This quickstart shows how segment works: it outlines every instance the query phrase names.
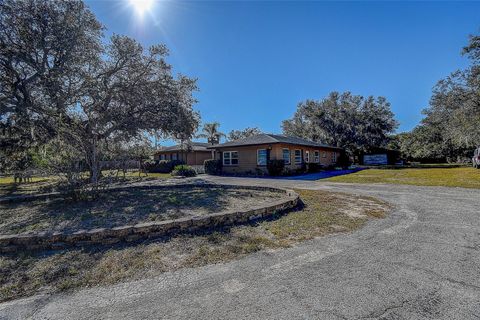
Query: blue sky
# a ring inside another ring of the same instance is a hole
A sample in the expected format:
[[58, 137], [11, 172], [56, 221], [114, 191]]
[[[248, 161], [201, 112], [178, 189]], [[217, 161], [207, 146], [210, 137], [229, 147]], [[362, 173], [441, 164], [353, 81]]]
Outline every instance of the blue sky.
[[194, 108], [200, 112], [204, 122], [219, 121], [222, 131], [258, 126], [265, 132], [281, 133], [281, 121], [292, 116], [298, 102], [307, 99], [319, 99], [334, 91], [348, 91], [362, 95], [383, 95], [389, 100], [400, 124], [399, 132], [410, 130], [422, 119], [421, 110], [428, 105], [432, 88], [438, 80], [455, 70], [467, 66], [467, 58], [460, 56], [461, 48], [467, 43], [469, 34], [480, 32], [480, 2], [238, 2], [168, 1], [156, 2], [152, 10], [141, 18], [126, 0], [118, 1], [86, 1], [108, 30], [107, 35], [113, 33], [129, 35], [145, 45], [165, 43], [171, 51], [169, 59], [175, 72], [198, 78], [199, 92], [195, 93], [199, 102]]

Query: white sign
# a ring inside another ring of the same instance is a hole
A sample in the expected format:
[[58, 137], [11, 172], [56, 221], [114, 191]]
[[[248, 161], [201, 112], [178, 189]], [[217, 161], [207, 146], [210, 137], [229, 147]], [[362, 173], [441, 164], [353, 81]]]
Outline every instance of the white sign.
[[366, 165], [387, 165], [388, 163], [388, 161], [387, 154], [374, 154], [370, 155], [364, 155], [363, 162]]

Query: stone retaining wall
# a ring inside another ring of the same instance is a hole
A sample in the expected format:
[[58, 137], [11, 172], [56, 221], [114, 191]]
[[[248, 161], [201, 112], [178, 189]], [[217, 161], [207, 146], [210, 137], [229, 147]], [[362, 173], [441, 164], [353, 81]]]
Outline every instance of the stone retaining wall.
[[[5, 253], [26, 250], [36, 250], [63, 249], [69, 247], [81, 247], [91, 245], [107, 245], [122, 242], [133, 242], [143, 239], [158, 238], [183, 233], [193, 233], [226, 226], [245, 223], [254, 220], [267, 218], [294, 208], [299, 204], [299, 195], [293, 191], [270, 187], [225, 185], [211, 184], [202, 184], [197, 187], [219, 187], [227, 189], [246, 189], [279, 192], [285, 194], [285, 198], [265, 206], [243, 211], [226, 211], [202, 216], [188, 217], [179, 219], [156, 222], [149, 222], [110, 228], [102, 228], [87, 230], [81, 230], [72, 233], [60, 232], [44, 232], [32, 234], [0, 235], [0, 253]], [[175, 188], [196, 187], [191, 184], [186, 185], [152, 186], [135, 186], [130, 188], [155, 190], [167, 188]], [[54, 195], [40, 195], [36, 197], [30, 196], [28, 200], [48, 199]], [[110, 191], [122, 188], [117, 188]]]

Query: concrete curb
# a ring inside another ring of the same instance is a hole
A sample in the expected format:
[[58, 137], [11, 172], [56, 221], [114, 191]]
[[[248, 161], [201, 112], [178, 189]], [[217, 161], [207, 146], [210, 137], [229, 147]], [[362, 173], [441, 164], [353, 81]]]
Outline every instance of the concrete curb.
[[[254, 220], [268, 218], [276, 214], [295, 208], [300, 203], [299, 195], [292, 190], [268, 187], [252, 186], [242, 186], [215, 184], [188, 184], [184, 185], [152, 186], [131, 186], [135, 189], [152, 189], [204, 187], [217, 187], [228, 189], [245, 189], [285, 193], [285, 198], [265, 206], [253, 208], [249, 210], [239, 211], [226, 211], [203, 216], [197, 216], [157, 222], [151, 222], [107, 228], [102, 228], [86, 230], [79, 230], [73, 233], [61, 232], [42, 232], [30, 234], [0, 235], [0, 253], [12, 253], [25, 250], [33, 251], [38, 250], [47, 250], [64, 249], [70, 247], [80, 247], [92, 245], [108, 245], [121, 242], [133, 242], [138, 240], [165, 237], [185, 233], [193, 233], [221, 227], [244, 223]], [[46, 199], [56, 196], [52, 194], [47, 194], [29, 198], [22, 201]], [[108, 191], [120, 190], [124, 188], [115, 188]]]

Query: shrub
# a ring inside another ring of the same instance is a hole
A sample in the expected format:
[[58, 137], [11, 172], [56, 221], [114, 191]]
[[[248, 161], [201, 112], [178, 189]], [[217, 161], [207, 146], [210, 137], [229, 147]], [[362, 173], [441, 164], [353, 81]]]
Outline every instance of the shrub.
[[209, 160], [205, 160], [204, 163], [205, 173], [213, 175], [216, 175], [221, 174], [222, 168], [222, 164], [220, 160], [210, 159]]
[[321, 168], [321, 165], [317, 163], [307, 163], [307, 171], [308, 173], [312, 173], [319, 172]]
[[262, 177], [260, 176], [265, 176], [265, 171], [259, 168], [255, 168], [255, 171], [253, 175], [255, 176]]
[[295, 170], [296, 172], [296, 174], [303, 174], [307, 172], [307, 167], [306, 163], [302, 161], [302, 162], [300, 166], [300, 167]]
[[291, 176], [295, 174], [296, 172], [296, 171], [288, 167], [285, 167], [285, 168], [282, 175], [285, 176]]
[[158, 162], [145, 162], [144, 165], [146, 171], [150, 173], [171, 173], [175, 166], [183, 164], [182, 163], [182, 161], [178, 160], [161, 160]]
[[67, 199], [74, 202], [83, 201], [89, 201], [98, 199], [101, 196], [107, 191], [113, 180], [113, 172], [108, 173], [104, 173], [97, 183], [91, 183], [89, 179], [83, 176], [81, 172], [76, 173], [72, 172], [68, 172], [63, 174], [59, 183], [55, 188]]
[[171, 173], [172, 176], [176, 176], [193, 177], [197, 175], [196, 171], [190, 166], [186, 165], [177, 165]]
[[267, 163], [267, 168], [269, 175], [274, 176], [276, 176], [281, 175], [285, 167], [285, 161], [283, 160], [269, 160]]
[[144, 165], [145, 170], [150, 170], [151, 167], [155, 166], [157, 162], [149, 160], [143, 162], [143, 167]]
[[345, 151], [342, 151], [337, 159], [336, 165], [341, 167], [344, 169], [348, 168], [351, 163], [350, 159]]

